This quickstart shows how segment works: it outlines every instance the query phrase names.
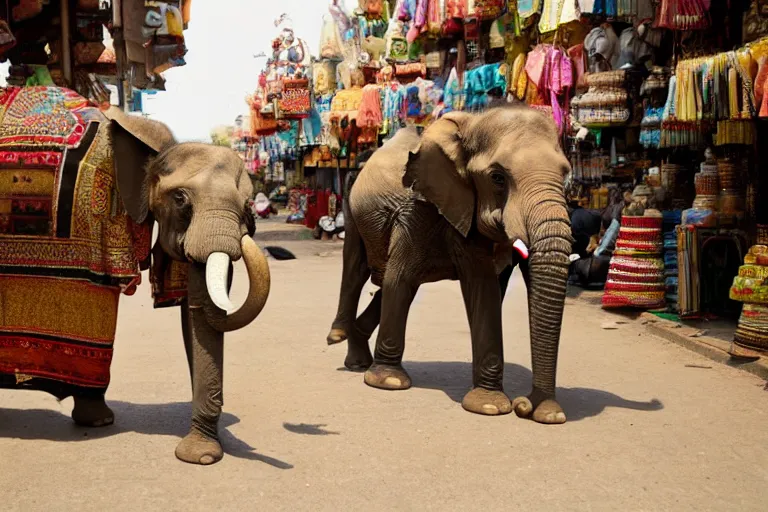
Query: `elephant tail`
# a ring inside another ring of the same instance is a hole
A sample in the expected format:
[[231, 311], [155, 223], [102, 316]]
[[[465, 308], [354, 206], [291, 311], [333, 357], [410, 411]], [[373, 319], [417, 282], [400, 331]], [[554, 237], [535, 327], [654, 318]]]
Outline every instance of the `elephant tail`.
[[296, 256], [291, 252], [284, 248], [277, 246], [265, 246], [264, 248], [270, 256], [279, 261], [296, 259]]

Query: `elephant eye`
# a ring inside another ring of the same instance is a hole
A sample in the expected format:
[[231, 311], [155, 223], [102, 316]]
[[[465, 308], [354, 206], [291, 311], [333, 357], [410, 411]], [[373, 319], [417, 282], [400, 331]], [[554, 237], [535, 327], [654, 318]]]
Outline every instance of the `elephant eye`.
[[503, 187], [506, 183], [506, 178], [505, 174], [499, 171], [493, 171], [491, 174], [491, 179], [494, 185], [495, 185], [499, 187]]
[[182, 189], [177, 189], [172, 192], [172, 198], [176, 206], [180, 208], [186, 206], [188, 199], [186, 194]]

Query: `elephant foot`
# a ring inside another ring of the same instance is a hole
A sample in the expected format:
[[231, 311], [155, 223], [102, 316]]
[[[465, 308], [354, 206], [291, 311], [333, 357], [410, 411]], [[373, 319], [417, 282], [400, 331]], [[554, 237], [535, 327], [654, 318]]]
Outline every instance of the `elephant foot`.
[[193, 429], [177, 446], [175, 453], [176, 457], [182, 461], [193, 464], [208, 465], [213, 464], [219, 461], [223, 458], [223, 450], [218, 440], [207, 437]]
[[364, 382], [371, 387], [388, 390], [405, 390], [410, 388], [412, 384], [410, 377], [402, 366], [395, 366], [375, 363], [364, 373]]
[[87, 398], [74, 396], [74, 401], [75, 405], [71, 415], [76, 424], [85, 427], [101, 427], [110, 425], [114, 423], [114, 413], [105, 402], [104, 397], [94, 398]]
[[343, 341], [347, 340], [347, 334], [344, 329], [336, 328], [332, 328], [329, 333], [327, 337], [327, 341], [328, 345], [332, 345], [340, 343]]
[[370, 368], [373, 363], [373, 358], [367, 343], [359, 344], [348, 341], [348, 351], [343, 365], [349, 370], [355, 372], [362, 372]]
[[462, 401], [462, 407], [469, 412], [485, 415], [503, 415], [512, 412], [512, 405], [509, 399], [503, 391], [492, 391], [477, 387], [467, 393]]
[[512, 406], [518, 417], [524, 418], [531, 417], [535, 422], [545, 424], [561, 424], [566, 422], [566, 416], [563, 410], [553, 397], [549, 398], [545, 397], [542, 393], [535, 391], [528, 397], [516, 397], [512, 403]]

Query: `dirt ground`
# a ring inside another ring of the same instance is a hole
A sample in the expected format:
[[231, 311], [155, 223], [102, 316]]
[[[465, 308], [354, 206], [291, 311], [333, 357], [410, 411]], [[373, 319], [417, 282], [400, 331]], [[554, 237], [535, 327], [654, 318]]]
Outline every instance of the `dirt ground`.
[[[297, 260], [271, 262], [273, 288], [266, 309], [253, 326], [227, 336], [222, 437], [226, 458], [210, 467], [189, 466], [174, 459], [174, 447], [188, 429], [191, 393], [176, 309], [152, 310], [148, 284], [122, 302], [109, 400], [117, 415], [116, 425], [102, 429], [77, 429], [69, 418], [71, 398], [60, 403], [43, 393], [0, 391], [0, 453], [4, 469], [0, 485], [0, 502], [8, 510], [353, 510], [765, 510], [768, 486], [768, 392], [759, 378], [716, 363], [647, 334], [635, 323], [607, 325], [617, 319], [588, 301], [568, 298], [560, 354], [558, 395], [570, 421], [562, 426], [543, 426], [513, 416], [485, 417], [463, 412], [459, 402], [471, 383], [469, 332], [458, 283], [444, 282], [421, 287], [410, 315], [405, 364], [415, 383], [410, 391], [388, 392], [366, 387], [361, 375], [341, 371], [345, 346], [327, 347], [325, 337], [335, 312], [341, 271], [341, 242], [269, 242], [295, 251]], [[505, 387], [510, 397], [528, 392], [530, 359], [524, 284], [516, 273], [504, 306], [506, 353]], [[236, 300], [245, 294], [240, 280], [233, 294]]]

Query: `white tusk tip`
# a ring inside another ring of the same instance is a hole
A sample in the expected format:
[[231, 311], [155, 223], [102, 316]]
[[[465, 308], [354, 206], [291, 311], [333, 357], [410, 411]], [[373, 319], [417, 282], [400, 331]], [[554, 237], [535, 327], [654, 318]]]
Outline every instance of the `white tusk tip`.
[[513, 245], [514, 248], [517, 252], [523, 259], [527, 259], [529, 256], [529, 252], [527, 247], [523, 241], [517, 238]]
[[223, 253], [213, 253], [209, 257], [206, 263], [206, 282], [207, 290], [212, 302], [219, 308], [225, 311], [229, 311], [235, 308], [228, 296], [227, 287], [229, 273], [230, 257]]

